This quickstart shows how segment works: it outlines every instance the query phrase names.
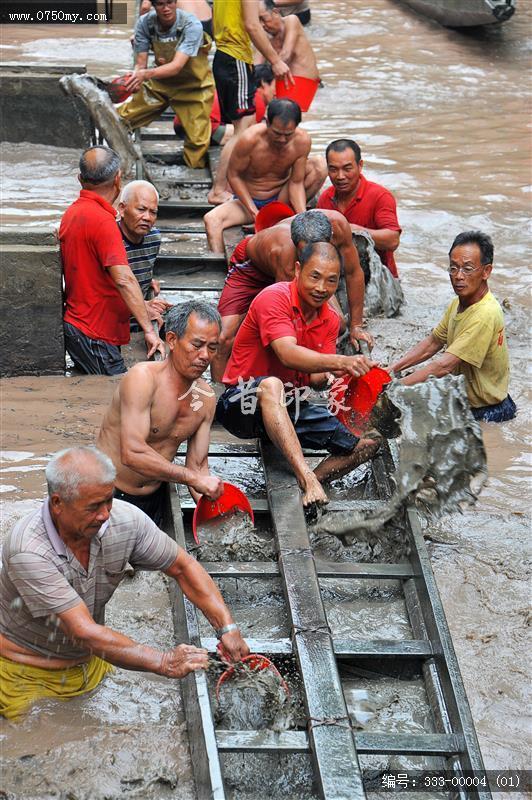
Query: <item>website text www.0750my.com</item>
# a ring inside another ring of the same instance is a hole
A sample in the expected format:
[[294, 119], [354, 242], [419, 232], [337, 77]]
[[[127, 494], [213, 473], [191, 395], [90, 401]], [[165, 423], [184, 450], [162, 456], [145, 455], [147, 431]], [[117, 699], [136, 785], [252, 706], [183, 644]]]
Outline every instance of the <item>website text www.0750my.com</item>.
[[56, 2], [50, 3], [28, 2], [2, 2], [0, 9], [0, 21], [4, 24], [95, 24], [127, 24], [127, 3], [116, 3], [111, 0], [104, 2]]

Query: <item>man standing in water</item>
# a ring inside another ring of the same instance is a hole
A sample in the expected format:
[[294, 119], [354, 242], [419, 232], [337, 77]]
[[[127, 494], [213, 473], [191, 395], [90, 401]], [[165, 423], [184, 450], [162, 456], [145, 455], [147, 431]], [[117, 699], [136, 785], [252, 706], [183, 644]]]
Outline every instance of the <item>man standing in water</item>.
[[46, 697], [66, 699], [92, 691], [115, 665], [126, 669], [151, 672], [174, 679], [208, 667], [207, 650], [186, 644], [180, 644], [165, 652], [137, 642], [105, 625], [105, 608], [129, 568], [161, 571], [177, 582], [184, 593], [211, 623], [229, 658], [238, 661], [250, 652], [214, 582], [200, 564], [183, 550], [144, 514], [129, 503], [113, 500], [115, 469], [110, 459], [94, 447], [76, 447], [57, 453], [46, 466], [48, 497], [40, 508], [19, 521], [4, 544], [2, 570], [0, 574], [0, 714], [8, 718], [18, 717], [36, 700]]
[[357, 251], [353, 243], [350, 226], [340, 212], [310, 210], [283, 220], [273, 226], [246, 238], [238, 244], [232, 256], [227, 277], [218, 305], [222, 320], [222, 329], [218, 351], [211, 368], [212, 377], [221, 382], [236, 334], [253, 300], [263, 288], [275, 282], [293, 280], [298, 251], [311, 242], [331, 242], [339, 251], [345, 276], [349, 316], [350, 339], [356, 347], [361, 339], [372, 345], [371, 335], [363, 328], [364, 278]]
[[79, 198], [66, 210], [58, 230], [65, 284], [64, 332], [66, 348], [76, 367], [85, 373], [111, 375], [123, 373], [126, 369], [120, 348], [130, 340], [129, 320], [132, 315], [143, 331], [149, 358], [157, 350], [165, 357], [165, 346], [153, 330], [139, 284], [130, 267], [120, 232], [116, 223], [116, 214], [113, 204], [121, 191], [120, 157], [112, 150], [102, 145], [86, 149], [80, 158], [78, 179], [82, 187]]
[[393, 253], [399, 245], [401, 230], [397, 217], [396, 202], [390, 191], [376, 183], [368, 181], [362, 173], [363, 163], [360, 147], [354, 140], [340, 139], [330, 143], [326, 150], [326, 157], [328, 172], [332, 185], [320, 195], [317, 206], [320, 209], [328, 209], [340, 211], [349, 222], [353, 231], [363, 230], [370, 234], [382, 263], [389, 269], [393, 277], [398, 278], [398, 272]]
[[[134, 44], [135, 56], [135, 69], [125, 86], [127, 90], [135, 92], [133, 99], [124, 103], [117, 110], [123, 121], [132, 129], [149, 125], [170, 105], [179, 118], [185, 137], [183, 155], [185, 164], [193, 168], [205, 167], [211, 132], [210, 114], [214, 96], [214, 83], [208, 57], [212, 40], [204, 32], [200, 21], [193, 15], [176, 8], [176, 0], [153, 0], [154, 10], [138, 18], [135, 30]], [[150, 49], [154, 51], [156, 66], [148, 68], [148, 56]]]
[[[307, 402], [308, 387], [322, 388], [327, 385], [330, 374], [360, 376], [368, 372], [374, 363], [364, 356], [336, 355], [336, 342], [340, 321], [337, 313], [328, 302], [337, 289], [340, 273], [340, 259], [337, 249], [330, 243], [313, 243], [304, 247], [295, 266], [296, 276], [292, 282], [279, 282], [264, 289], [255, 298], [237, 334], [223, 380], [228, 387], [217, 403], [216, 418], [226, 429], [239, 438], [268, 438], [280, 450], [294, 471], [303, 495], [303, 506], [323, 505], [329, 502], [321, 483], [348, 473], [375, 454], [380, 444], [370, 438], [358, 439], [347, 430], [329, 408]], [[305, 459], [301, 447], [327, 451], [331, 453], [312, 472]]]
[[[214, 416], [216, 399], [213, 390], [201, 377], [217, 352], [220, 330], [220, 317], [215, 308], [202, 300], [192, 300], [172, 307], [165, 317], [166, 339], [170, 352], [164, 362], [143, 362], [130, 369], [117, 388], [102, 423], [96, 444], [112, 459], [117, 471], [114, 496], [140, 507], [157, 525], [161, 523], [167, 481], [186, 484], [196, 501], [202, 493], [215, 500], [222, 494], [223, 484], [220, 479], [209, 474], [208, 451], [211, 424]], [[187, 441], [185, 467], [172, 463], [180, 444]]]
[[489, 290], [487, 281], [492, 271], [493, 243], [489, 236], [479, 231], [469, 231], [458, 235], [451, 246], [449, 271], [452, 287], [457, 296], [449, 305], [442, 319], [431, 334], [410, 350], [391, 367], [396, 373], [426, 361], [446, 347], [445, 352], [426, 366], [416, 370], [401, 380], [404, 385], [411, 385], [425, 381], [430, 376], [441, 377], [450, 373], [464, 375], [467, 393], [473, 415], [478, 420], [500, 422], [512, 419], [516, 413], [516, 405], [508, 393], [509, 373], [509, 359], [504, 327], [504, 316], [500, 305]]
[[289, 204], [296, 213], [305, 211], [308, 197], [314, 196], [325, 180], [325, 173], [318, 163], [307, 161], [311, 146], [310, 135], [298, 127], [301, 121], [301, 110], [294, 101], [286, 99], [275, 99], [268, 105], [266, 122], [249, 127], [236, 141], [227, 145], [232, 148], [228, 172], [229, 180], [237, 198], [224, 203], [208, 212], [204, 218], [210, 250], [223, 254], [223, 232], [226, 228], [253, 222], [260, 208], [276, 200]]

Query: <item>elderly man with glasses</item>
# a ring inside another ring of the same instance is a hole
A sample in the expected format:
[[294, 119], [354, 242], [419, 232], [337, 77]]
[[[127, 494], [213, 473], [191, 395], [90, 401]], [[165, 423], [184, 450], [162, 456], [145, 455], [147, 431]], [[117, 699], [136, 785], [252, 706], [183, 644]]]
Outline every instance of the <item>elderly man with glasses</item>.
[[[134, 37], [135, 69], [125, 86], [127, 90], [134, 92], [134, 97], [121, 105], [118, 110], [120, 116], [130, 129], [146, 126], [158, 118], [170, 105], [181, 121], [185, 139], [183, 155], [183, 162], [192, 169], [206, 166], [206, 155], [210, 143], [211, 129], [210, 114], [214, 97], [214, 81], [208, 57], [212, 39], [204, 32], [201, 22], [192, 14], [177, 8], [175, 0], [152, 0], [153, 9], [139, 18], [136, 25]], [[156, 66], [148, 68], [148, 54], [151, 49], [154, 53]]]
[[430, 376], [441, 377], [449, 373], [462, 374], [465, 379], [467, 393], [473, 415], [478, 420], [500, 422], [512, 419], [516, 413], [516, 405], [508, 393], [509, 373], [509, 360], [502, 308], [489, 289], [487, 281], [492, 271], [493, 244], [489, 236], [479, 231], [467, 231], [456, 236], [449, 253], [450, 264], [448, 269], [453, 290], [457, 296], [449, 305], [442, 319], [430, 335], [416, 345], [392, 366], [393, 371], [398, 372], [426, 361], [446, 347], [445, 352], [427, 365], [416, 370], [401, 380], [404, 385], [411, 385], [425, 381]]

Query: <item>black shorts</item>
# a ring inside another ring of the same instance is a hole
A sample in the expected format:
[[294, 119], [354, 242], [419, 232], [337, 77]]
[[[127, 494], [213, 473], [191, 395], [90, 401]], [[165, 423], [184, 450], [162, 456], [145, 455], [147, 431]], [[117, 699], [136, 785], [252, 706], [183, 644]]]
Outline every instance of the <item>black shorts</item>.
[[167, 483], [162, 483], [154, 492], [148, 495], [134, 495], [126, 493], [115, 487], [114, 494], [115, 498], [129, 503], [135, 506], [144, 512], [156, 525], [160, 527], [163, 521], [164, 507]]
[[[326, 450], [335, 456], [352, 452], [359, 440], [324, 406], [312, 404], [305, 400], [296, 401], [293, 397], [291, 402], [286, 401], [286, 407], [302, 447], [313, 450]], [[245, 389], [245, 398], [239, 386], [232, 386], [226, 389], [217, 402], [216, 411], [216, 420], [233, 435], [243, 439], [257, 438], [268, 439], [263, 423], [260, 407], [256, 403], [251, 411], [257, 388], [264, 377], [260, 377], [249, 382]]]
[[311, 21], [311, 13], [310, 9], [306, 9], [306, 10], [298, 12], [294, 12], [294, 15], [297, 16], [303, 26], [308, 25]]
[[221, 112], [222, 122], [227, 123], [233, 122], [245, 116], [255, 114], [254, 96], [255, 92], [255, 81], [253, 75], [253, 66], [235, 58], [217, 49], [213, 62], [213, 71]]
[[205, 20], [201, 20], [201, 22], [203, 29], [211, 38], [212, 40], [213, 36], [213, 32], [212, 17], [211, 19]]
[[64, 334], [66, 350], [72, 359], [75, 367], [86, 374], [107, 375], [114, 375], [121, 374], [127, 371], [121, 352], [120, 347], [101, 340], [92, 339], [68, 322], [64, 322]]

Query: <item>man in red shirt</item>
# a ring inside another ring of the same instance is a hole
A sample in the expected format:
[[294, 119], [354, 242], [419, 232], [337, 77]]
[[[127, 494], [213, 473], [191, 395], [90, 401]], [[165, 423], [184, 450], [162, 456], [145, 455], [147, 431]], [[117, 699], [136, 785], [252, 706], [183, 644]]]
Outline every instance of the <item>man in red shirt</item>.
[[401, 229], [397, 218], [396, 203], [390, 191], [376, 183], [366, 180], [362, 173], [363, 163], [360, 147], [355, 141], [348, 139], [339, 139], [330, 143], [326, 150], [326, 157], [329, 177], [333, 186], [321, 193], [316, 208], [341, 211], [351, 225], [353, 231], [364, 230], [371, 235], [381, 260], [395, 278], [399, 277], [393, 253], [399, 245]]
[[[270, 439], [283, 454], [294, 471], [302, 491], [304, 506], [325, 504], [328, 500], [321, 483], [332, 477], [339, 478], [371, 457], [378, 448], [378, 443], [368, 438], [358, 439], [345, 428], [334, 414], [334, 396], [330, 401], [331, 408], [307, 403], [308, 387], [321, 388], [330, 383], [330, 374], [360, 376], [368, 372], [374, 363], [364, 356], [347, 356], [335, 354], [340, 321], [337, 313], [328, 302], [337, 289], [341, 266], [339, 252], [333, 244], [320, 242], [305, 245], [296, 264], [296, 278], [290, 282], [280, 282], [264, 288], [254, 300], [237, 334], [223, 380], [228, 387], [217, 403], [216, 418], [232, 434], [244, 439], [258, 437]], [[312, 472], [305, 460], [301, 447], [328, 450], [330, 454]]]
[[121, 234], [116, 222], [116, 212], [112, 205], [120, 193], [121, 183], [120, 158], [113, 150], [103, 145], [86, 149], [80, 158], [78, 179], [82, 187], [79, 198], [70, 206], [62, 217], [59, 233], [65, 288], [64, 332], [66, 348], [76, 367], [87, 374], [119, 374], [125, 372], [126, 368], [119, 347], [129, 342], [129, 318], [134, 315], [144, 333], [148, 358], [157, 350], [165, 357], [165, 346], [152, 328], [139, 284], [130, 267]]

